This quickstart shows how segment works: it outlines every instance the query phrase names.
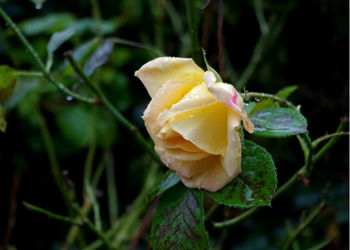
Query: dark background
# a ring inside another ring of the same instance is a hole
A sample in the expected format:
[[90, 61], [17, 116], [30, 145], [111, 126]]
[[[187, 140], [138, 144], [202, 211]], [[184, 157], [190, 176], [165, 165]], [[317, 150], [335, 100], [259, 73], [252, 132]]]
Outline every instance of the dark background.
[[[64, 96], [42, 79], [23, 77], [18, 85], [34, 86], [12, 107], [8, 108], [6, 115], [8, 128], [5, 134], [0, 133], [0, 241], [7, 240], [18, 249], [56, 249], [62, 244], [69, 226], [25, 209], [22, 205], [23, 200], [63, 214], [66, 210], [53, 180], [38, 124], [31, 109], [32, 104], [38, 105], [46, 120], [54, 141], [61, 167], [69, 172], [67, 179], [80, 194], [82, 184], [81, 175], [87, 151], [91, 138], [80, 139], [88, 130], [84, 115], [92, 110], [89, 106], [66, 100]], [[286, 86], [298, 85], [299, 89], [290, 97], [291, 102], [301, 105], [301, 111], [308, 121], [308, 129], [312, 139], [335, 131], [341, 118], [348, 116], [349, 72], [348, 0], [311, 0], [307, 1], [264, 1], [265, 15], [267, 19], [273, 15], [278, 17], [285, 16], [285, 23], [276, 38], [266, 46], [262, 57], [247, 84], [247, 90], [259, 92], [274, 93]], [[342, 137], [336, 145], [316, 164], [308, 188], [298, 184], [281, 198], [272, 203], [272, 208], [267, 208], [224, 234], [208, 226], [213, 244], [222, 243], [225, 249], [278, 249], [282, 240], [286, 237], [286, 222], [296, 226], [301, 215], [317, 205], [322, 198], [322, 191], [329, 182], [329, 200], [319, 219], [298, 238], [303, 250], [330, 236], [335, 238], [327, 249], [348, 249], [348, 193], [348, 137]], [[100, 3], [102, 18], [111, 28], [104, 36], [114, 36], [142, 43], [157, 48], [170, 56], [190, 56], [185, 1], [115, 1], [107, 0]], [[140, 116], [150, 99], [142, 85], [133, 75], [138, 68], [149, 60], [156, 57], [155, 53], [138, 48], [116, 44], [108, 62], [95, 72], [94, 77], [103, 87], [115, 105], [146, 134]], [[27, 36], [42, 58], [46, 58], [46, 45], [52, 33], [58, 31], [86, 17], [91, 20], [92, 12], [90, 1], [47, 1], [39, 10], [29, 1], [10, 1], [0, 4], [21, 28], [27, 27]], [[115, 173], [119, 202], [122, 212], [138, 193], [146, 167], [143, 162], [144, 154], [125, 129], [121, 128], [107, 113], [99, 109], [102, 121], [95, 161], [97, 165], [106, 149], [114, 154], [116, 168]], [[254, 1], [241, 1], [223, 1], [224, 11], [223, 29], [225, 53], [225, 81], [234, 83], [248, 64], [255, 46], [261, 34], [254, 10]], [[265, 147], [272, 155], [276, 164], [279, 183], [286, 181], [303, 163], [303, 157], [296, 138], [278, 139], [253, 138], [255, 141]], [[0, 25], [0, 65], [5, 64], [19, 70], [38, 70], [29, 54], [1, 20]], [[200, 43], [207, 49], [208, 59], [214, 68], [218, 68], [217, 17], [216, 1], [212, 2], [206, 13], [213, 12], [209, 27], [204, 27], [204, 11], [197, 9], [200, 39], [204, 31], [209, 32], [208, 40]], [[54, 73], [58, 70], [64, 59], [62, 55], [65, 50], [73, 49], [95, 37], [94, 29], [87, 29], [74, 37], [55, 53]], [[36, 33], [29, 21], [47, 16], [53, 16], [58, 13], [66, 13], [70, 17], [65, 21]], [[106, 209], [105, 180], [103, 176], [100, 187], [101, 191], [100, 200], [102, 215]], [[167, 5], [171, 5], [179, 16], [177, 27], [171, 20]], [[72, 76], [67, 76], [64, 80], [66, 84], [73, 84]], [[236, 214], [237, 210], [225, 210], [225, 215]], [[199, 9], [206, 1], [194, 1]], [[76, 113], [68, 111], [72, 106], [76, 107]], [[142, 240], [140, 250], [148, 246]], [[222, 213], [218, 213], [214, 219], [220, 220]], [[10, 225], [8, 220], [12, 210]]]

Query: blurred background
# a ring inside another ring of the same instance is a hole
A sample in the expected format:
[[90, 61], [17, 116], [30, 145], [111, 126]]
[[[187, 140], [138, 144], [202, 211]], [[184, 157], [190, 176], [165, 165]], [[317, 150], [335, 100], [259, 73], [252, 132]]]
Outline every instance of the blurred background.
[[[150, 99], [141, 82], [134, 76], [134, 72], [146, 62], [161, 55], [195, 58], [198, 64], [202, 66], [201, 48], [206, 49], [208, 62], [221, 73], [224, 80], [249, 91], [275, 93], [285, 87], [295, 85], [299, 88], [291, 95], [290, 101], [301, 106], [301, 111], [308, 120], [308, 127], [312, 140], [335, 131], [342, 117], [348, 117], [349, 77], [349, 3], [345, 0], [226, 1], [182, 0], [178, 1], [162, 0], [132, 1], [122, 0], [86, 1], [42, 0], [22, 1], [10, 0], [0, 4], [27, 37], [42, 59], [47, 59], [47, 44], [54, 33], [71, 28], [75, 33], [53, 53], [52, 74], [69, 88], [86, 95], [91, 94], [77, 79], [62, 54], [68, 50], [73, 51], [82, 65], [87, 65], [95, 52], [108, 53], [101, 65], [91, 67], [91, 77], [103, 90], [115, 106], [147, 136], [141, 116]], [[110, 199], [116, 200], [119, 215], [124, 213], [143, 187], [144, 177], [150, 166], [148, 157], [125, 129], [121, 127], [103, 107], [83, 104], [57, 90], [41, 76], [30, 76], [18, 73], [14, 94], [5, 103], [7, 130], [0, 134], [0, 242], [4, 248], [21, 249], [59, 249], [65, 241], [70, 225], [50, 219], [45, 216], [26, 209], [21, 202], [26, 201], [61, 214], [67, 214], [64, 203], [52, 177], [45, 139], [45, 131], [49, 132], [58, 162], [66, 182], [78, 203], [83, 203], [83, 167], [90, 163], [94, 170], [103, 165], [96, 192], [105, 228], [111, 224]], [[334, 240], [325, 249], [349, 249], [349, 184], [348, 137], [342, 137], [332, 150], [316, 164], [308, 186], [297, 185], [268, 208], [233, 228], [219, 231], [207, 225], [212, 244], [221, 246], [225, 249], [277, 249], [288, 234], [288, 228], [296, 226], [303, 216], [321, 201], [324, 188], [329, 184], [327, 205], [321, 215], [298, 239], [299, 249], [307, 249], [328, 237]], [[284, 183], [303, 163], [303, 155], [296, 138], [276, 139], [249, 137], [270, 152], [276, 164], [279, 183]], [[0, 65], [7, 65], [19, 71], [39, 71], [33, 59], [6, 24], [0, 20]], [[222, 216], [233, 217], [239, 210], [225, 208], [212, 219], [221, 220]], [[138, 249], [147, 249], [149, 237], [146, 232], [138, 244]], [[96, 238], [87, 232], [84, 239], [91, 241]], [[188, 5], [196, 8], [188, 18]], [[114, 193], [107, 192], [114, 185]], [[199, 37], [194, 43], [193, 37]]]

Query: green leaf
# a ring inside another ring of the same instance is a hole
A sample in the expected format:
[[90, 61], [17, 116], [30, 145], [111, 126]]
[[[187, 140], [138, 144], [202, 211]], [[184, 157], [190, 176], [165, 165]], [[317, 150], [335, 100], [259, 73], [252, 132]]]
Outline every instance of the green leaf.
[[95, 69], [106, 63], [113, 49], [114, 43], [112, 40], [107, 40], [98, 47], [96, 51], [95, 51], [84, 65], [84, 70], [85, 74], [89, 76], [93, 73]]
[[0, 103], [2, 103], [11, 96], [12, 93], [15, 85], [16, 79], [16, 71], [10, 67], [6, 65], [0, 65]]
[[22, 30], [25, 35], [29, 36], [38, 35], [43, 33], [47, 33], [51, 34], [57, 31], [64, 29], [70, 25], [75, 19], [73, 15], [72, 14], [64, 13], [51, 13], [51, 14], [44, 16], [39, 17], [26, 20], [19, 25], [20, 29]]
[[48, 53], [47, 66], [46, 66], [49, 72], [53, 62], [53, 55], [56, 50], [65, 42], [71, 38], [74, 34], [74, 30], [70, 28], [69, 28], [62, 31], [54, 33], [51, 37], [48, 44], [47, 49]]
[[186, 188], [182, 184], [178, 184], [164, 193], [160, 199], [157, 209], [153, 217], [152, 224], [152, 233], [151, 231], [153, 249], [209, 249], [207, 236], [204, 225], [203, 191], [194, 190]]
[[159, 184], [155, 187], [154, 187], [150, 193], [147, 198], [148, 201], [152, 201], [154, 198], [160, 195], [166, 191], [167, 190], [179, 183], [180, 181], [179, 177], [176, 175], [174, 171], [168, 170], [163, 176]]
[[[254, 113], [260, 110], [271, 107], [278, 107], [278, 104], [270, 100], [264, 99], [266, 100], [259, 101], [254, 108], [251, 113]], [[283, 89], [280, 90], [275, 94], [276, 96], [281, 98], [286, 99], [294, 92], [298, 89], [298, 86], [294, 85], [283, 88]]]
[[242, 170], [241, 174], [230, 183], [220, 190], [214, 193], [209, 193], [210, 196], [219, 203], [222, 204], [239, 208], [248, 208], [256, 206], [270, 206], [272, 196], [277, 186], [277, 180], [274, 162], [270, 154], [262, 147], [248, 140], [244, 140], [242, 154], [242, 162], [241, 164]]
[[295, 135], [307, 132], [307, 121], [305, 117], [298, 111], [286, 108], [268, 108], [259, 111], [253, 114], [250, 118], [254, 125], [255, 126], [254, 135], [269, 137], [283, 137]]
[[6, 130], [7, 124], [5, 118], [5, 113], [4, 109], [2, 105], [0, 105], [0, 131], [4, 133]]
[[287, 98], [294, 92], [298, 89], [298, 86], [294, 85], [290, 86], [289, 86], [282, 89], [276, 93], [276, 96], [282, 98], [286, 99]]

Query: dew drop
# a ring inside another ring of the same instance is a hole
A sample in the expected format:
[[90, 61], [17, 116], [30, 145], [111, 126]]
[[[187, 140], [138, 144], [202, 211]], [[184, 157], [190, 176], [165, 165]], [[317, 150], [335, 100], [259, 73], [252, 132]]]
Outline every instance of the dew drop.
[[255, 98], [253, 99], [257, 102], [259, 102], [263, 99], [259, 98]]
[[67, 96], [66, 99], [68, 101], [72, 101], [73, 99], [73, 97], [69, 96]]

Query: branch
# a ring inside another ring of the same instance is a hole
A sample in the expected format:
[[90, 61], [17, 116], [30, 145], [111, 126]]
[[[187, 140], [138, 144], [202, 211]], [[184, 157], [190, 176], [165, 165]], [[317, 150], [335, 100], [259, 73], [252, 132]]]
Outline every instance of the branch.
[[42, 208], [31, 204], [24, 201], [23, 204], [28, 210], [31, 210], [39, 213], [44, 214], [51, 218], [61, 221], [77, 226], [81, 227], [83, 224], [77, 221], [70, 218], [71, 217], [63, 216], [58, 214]]
[[313, 210], [311, 214], [307, 217], [305, 221], [297, 227], [297, 228], [288, 239], [287, 241], [282, 248], [283, 250], [287, 250], [288, 249], [290, 245], [299, 234], [315, 220], [325, 206], [327, 201], [323, 200], [322, 201], [317, 208]]

